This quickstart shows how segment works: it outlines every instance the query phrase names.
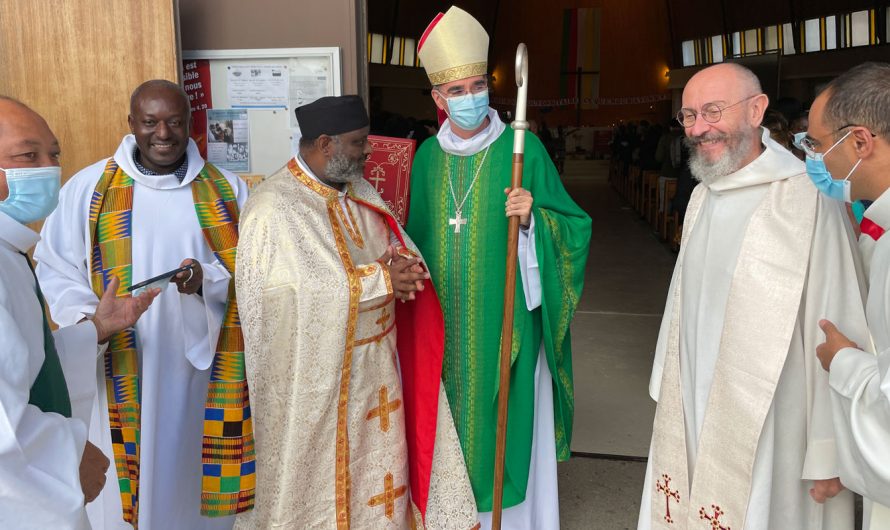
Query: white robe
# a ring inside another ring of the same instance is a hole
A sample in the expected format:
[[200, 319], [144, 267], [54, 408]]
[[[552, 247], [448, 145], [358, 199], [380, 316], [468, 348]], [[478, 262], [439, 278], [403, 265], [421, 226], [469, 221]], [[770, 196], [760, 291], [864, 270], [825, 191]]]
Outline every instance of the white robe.
[[[890, 529], [890, 432], [890, 236], [883, 236], [876, 243], [869, 235], [861, 234], [860, 250], [865, 245], [870, 251], [864, 258], [869, 259], [869, 291], [866, 306], [868, 322], [877, 356], [866, 350], [870, 344], [858, 343], [864, 349], [846, 348], [838, 352], [830, 367], [829, 382], [831, 386], [835, 426], [838, 443], [840, 478], [845, 486], [865, 497], [864, 527], [872, 530]], [[881, 227], [890, 228], [890, 192], [885, 191], [866, 211], [865, 215]], [[845, 328], [838, 326], [841, 332], [846, 333]]]
[[[857, 263], [852, 257], [852, 241], [839, 204], [819, 196], [808, 273], [789, 350], [771, 406], [761, 431], [755, 457], [745, 530], [831, 529], [853, 528], [852, 498], [847, 491], [819, 506], [807, 495], [813, 479], [836, 478], [837, 472], [827, 379], [815, 356], [815, 347], [823, 338], [816, 322], [822, 317], [851, 321], [850, 328], [863, 335], [862, 298], [857, 276]], [[671, 323], [673, 293], [679, 280], [683, 287], [680, 311], [680, 373], [690, 479], [694, 474], [698, 445], [721, 344], [728, 299], [738, 257], [749, 219], [764, 197], [771, 182], [787, 178], [805, 178], [803, 164], [763, 133], [762, 142], [767, 148], [754, 162], [702, 190], [706, 195], [673, 277], [659, 337], [649, 394], [658, 402], [668, 331]], [[650, 450], [638, 529], [651, 528], [653, 501], [658, 514], [664, 510], [664, 498], [653, 499], [652, 455]]]
[[[187, 149], [189, 169], [181, 184], [174, 175], [145, 176], [136, 169], [132, 156], [136, 145], [132, 134], [125, 137], [113, 158], [134, 179], [132, 221], [132, 278], [135, 283], [178, 267], [186, 257], [200, 261], [204, 273], [203, 296], [178, 294], [175, 285], [168, 285], [136, 324], [141, 373], [142, 402], [139, 507], [140, 530], [192, 529], [227, 529], [233, 527], [234, 517], [212, 518], [200, 516], [201, 480], [201, 456], [204, 408], [210, 371], [231, 277], [209, 248], [198, 222], [190, 185], [205, 163], [191, 140]], [[37, 272], [54, 320], [61, 325], [70, 324], [93, 312], [98, 301], [91, 288], [89, 258], [91, 251], [88, 216], [90, 198], [107, 161], [102, 160], [74, 175], [61, 191], [59, 207], [46, 221], [42, 233], [44, 240], [36, 248]], [[130, 529], [123, 519], [116, 472], [114, 464], [109, 467], [107, 485], [99, 499], [87, 507], [91, 522], [95, 529]], [[94, 363], [94, 379], [99, 391], [93, 406], [88, 438], [107, 454], [112, 455], [103, 362]], [[247, 187], [237, 176], [222, 169], [241, 206], [247, 197]]]
[[[502, 528], [513, 530], [555, 530], [559, 528], [559, 512], [557, 468], [551, 375], [546, 362], [546, 354], [542, 343], [535, 374], [535, 417], [529, 475], [525, 501], [502, 511]], [[452, 132], [449, 119], [443, 123], [437, 135], [440, 146], [445, 152], [460, 156], [472, 156], [494, 143], [506, 128], [494, 109], [489, 109], [490, 125], [469, 139], [462, 139]], [[520, 230], [518, 245], [519, 269], [523, 285], [527, 308], [532, 311], [541, 305], [540, 269], [536, 254], [534, 234], [535, 230], [535, 219], [531, 214], [529, 230]], [[491, 526], [492, 512], [480, 512], [481, 530], [488, 530]]]
[[91, 378], [85, 378], [83, 371], [65, 362], [76, 356], [95, 357], [98, 351], [95, 326], [89, 322], [60, 329], [53, 334], [57, 351], [67, 380], [72, 407], [72, 418], [65, 418], [58, 414], [44, 412], [29, 403], [30, 390], [44, 362], [43, 310], [38, 301], [34, 278], [21, 252], [27, 252], [39, 239], [39, 234], [0, 212], [0, 471], [0, 529], [35, 530], [83, 530], [89, 528], [79, 474], [79, 466], [87, 437], [84, 402], [90, 403], [96, 390]]

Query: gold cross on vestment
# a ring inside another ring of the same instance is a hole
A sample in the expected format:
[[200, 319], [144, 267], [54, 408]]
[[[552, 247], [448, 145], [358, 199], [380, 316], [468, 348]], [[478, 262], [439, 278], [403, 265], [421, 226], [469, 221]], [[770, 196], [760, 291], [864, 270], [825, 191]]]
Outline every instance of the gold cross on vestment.
[[381, 331], [386, 331], [387, 326], [391, 316], [386, 307], [384, 307], [381, 312], [381, 316], [374, 322], [381, 326]]
[[461, 212], [457, 210], [456, 217], [449, 219], [449, 224], [454, 226], [454, 233], [460, 233], [461, 226], [467, 224], [467, 219], [463, 218]]
[[366, 419], [369, 420], [379, 417], [379, 428], [384, 432], [388, 432], [390, 425], [390, 420], [389, 415], [397, 410], [401, 404], [401, 399], [396, 399], [389, 401], [387, 386], [382, 386], [379, 391], [378, 398], [378, 406], [368, 412]]
[[396, 500], [407, 492], [407, 486], [403, 485], [393, 489], [393, 475], [388, 472], [384, 478], [384, 492], [373, 497], [367, 503], [369, 507], [375, 507], [383, 504], [385, 508], [385, 514], [388, 519], [392, 520], [393, 518]]

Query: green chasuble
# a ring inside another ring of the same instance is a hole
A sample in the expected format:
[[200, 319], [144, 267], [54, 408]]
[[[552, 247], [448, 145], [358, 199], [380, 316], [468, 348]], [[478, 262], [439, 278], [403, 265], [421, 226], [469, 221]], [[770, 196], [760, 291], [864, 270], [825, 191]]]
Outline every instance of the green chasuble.
[[[410, 208], [406, 230], [418, 246], [427, 263], [442, 306], [445, 322], [445, 348], [442, 378], [461, 443], [479, 511], [491, 511], [497, 415], [497, 395], [508, 223], [505, 213], [506, 189], [511, 182], [513, 133], [508, 127], [488, 150], [464, 157], [445, 153], [434, 136], [418, 149], [412, 171]], [[558, 460], [569, 458], [574, 404], [569, 326], [580, 297], [590, 237], [590, 219], [567, 194], [557, 172], [540, 141], [533, 134], [526, 133], [523, 186], [532, 193], [536, 251], [541, 273], [542, 306], [528, 312], [520, 274], [517, 270], [515, 315], [503, 507], [515, 506], [524, 500], [528, 479], [534, 419], [534, 373], [542, 340], [553, 379], [555, 435]], [[481, 171], [460, 212], [467, 223], [455, 234], [455, 201], [448, 183], [451, 177], [458, 204], [467, 193], [478, 167]]]

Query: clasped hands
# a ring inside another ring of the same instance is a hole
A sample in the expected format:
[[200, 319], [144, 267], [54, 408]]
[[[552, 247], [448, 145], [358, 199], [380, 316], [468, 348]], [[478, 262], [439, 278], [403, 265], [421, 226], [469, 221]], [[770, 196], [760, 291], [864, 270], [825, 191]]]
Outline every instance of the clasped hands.
[[430, 278], [429, 274], [424, 268], [419, 257], [407, 257], [400, 254], [390, 244], [385, 252], [377, 261], [388, 268], [392, 287], [395, 297], [403, 302], [415, 299], [415, 293], [424, 289], [424, 281]]

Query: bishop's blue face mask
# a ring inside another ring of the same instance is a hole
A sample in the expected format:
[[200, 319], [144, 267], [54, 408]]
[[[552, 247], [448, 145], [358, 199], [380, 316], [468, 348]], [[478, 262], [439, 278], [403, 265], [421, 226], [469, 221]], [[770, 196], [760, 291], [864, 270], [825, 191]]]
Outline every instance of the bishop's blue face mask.
[[853, 131], [849, 131], [824, 153], [819, 153], [807, 154], [806, 161], [806, 170], [808, 175], [813, 183], [820, 192], [833, 199], [848, 203], [852, 202], [851, 197], [851, 185], [849, 178], [858, 167], [861, 162], [860, 158], [843, 180], [834, 179], [824, 163], [824, 157], [844, 141]]
[[488, 114], [489, 104], [489, 95], [488, 90], [484, 90], [477, 93], [469, 93], [459, 96], [448, 97], [440, 93], [447, 101], [449, 119], [459, 128], [466, 131], [473, 131], [481, 125]]
[[61, 175], [61, 169], [58, 165], [57, 166], [1, 169], [5, 172], [9, 193], [8, 197], [0, 203], [0, 211], [23, 224], [35, 222], [46, 218], [56, 207], [58, 203]]

